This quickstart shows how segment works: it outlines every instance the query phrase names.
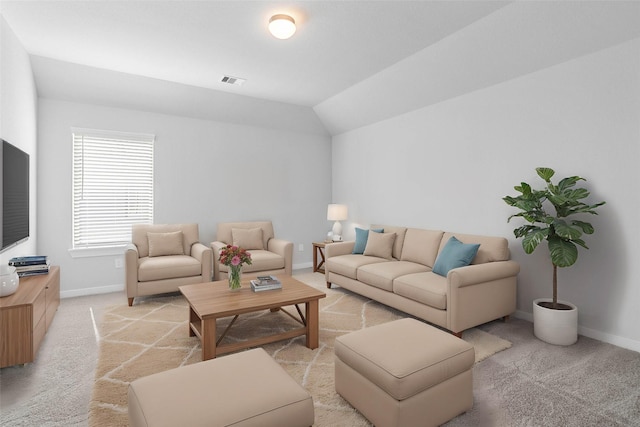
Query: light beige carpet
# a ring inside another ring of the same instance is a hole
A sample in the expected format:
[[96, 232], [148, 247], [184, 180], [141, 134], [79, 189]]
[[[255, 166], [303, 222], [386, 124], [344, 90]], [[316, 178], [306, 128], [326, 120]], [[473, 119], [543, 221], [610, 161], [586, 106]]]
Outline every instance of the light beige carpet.
[[[201, 350], [198, 338], [188, 336], [188, 305], [183, 296], [150, 297], [131, 307], [124, 304], [106, 309], [99, 330], [101, 339], [96, 377], [90, 408], [89, 426], [127, 426], [127, 389], [130, 382], [140, 377], [201, 361]], [[320, 347], [313, 351], [304, 346], [304, 337], [273, 343], [263, 347], [286, 371], [309, 391], [314, 401], [316, 426], [370, 426], [369, 422], [334, 391], [334, 337], [353, 331], [405, 317], [403, 313], [339, 288], [326, 289], [323, 275], [308, 273], [295, 276], [300, 280], [326, 292], [327, 297], [320, 300]], [[299, 325], [283, 313], [267, 311], [240, 316], [230, 331], [225, 340], [242, 340], [249, 336], [254, 337], [276, 329], [286, 330]], [[463, 338], [475, 346], [476, 362], [511, 346], [510, 342], [477, 329], [464, 331]], [[219, 328], [224, 328], [231, 318], [219, 322]], [[289, 307], [290, 312], [295, 313], [295, 308]]]

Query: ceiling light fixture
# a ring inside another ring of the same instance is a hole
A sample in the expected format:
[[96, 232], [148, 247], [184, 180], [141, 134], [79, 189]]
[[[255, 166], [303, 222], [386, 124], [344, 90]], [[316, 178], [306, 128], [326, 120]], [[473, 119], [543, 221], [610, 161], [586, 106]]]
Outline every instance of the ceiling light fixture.
[[277, 14], [270, 18], [268, 27], [271, 34], [275, 37], [279, 39], [288, 39], [295, 33], [296, 29], [295, 21], [291, 16], [283, 14]]

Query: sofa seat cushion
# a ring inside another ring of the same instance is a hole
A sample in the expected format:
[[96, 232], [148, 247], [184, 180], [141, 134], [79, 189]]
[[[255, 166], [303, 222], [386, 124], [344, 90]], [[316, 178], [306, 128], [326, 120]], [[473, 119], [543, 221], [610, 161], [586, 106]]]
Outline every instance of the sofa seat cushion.
[[395, 279], [393, 283], [393, 292], [396, 294], [435, 308], [443, 310], [447, 310], [447, 279], [432, 272], [422, 272], [401, 276]]
[[183, 277], [198, 276], [202, 274], [202, 265], [197, 259], [187, 255], [169, 255], [171, 256], [151, 257], [138, 258], [138, 281], [142, 282], [176, 278]]
[[[252, 261], [252, 265], [243, 265], [242, 270], [243, 273], [247, 273], [257, 271], [263, 271], [283, 269], [285, 266], [285, 260], [282, 256], [272, 252], [264, 250], [251, 250], [250, 252]], [[228, 272], [229, 269], [227, 265], [220, 264], [220, 271], [224, 272]]]
[[430, 271], [427, 267], [423, 265], [411, 262], [403, 261], [390, 261], [392, 262], [369, 264], [358, 268], [357, 275], [357, 280], [361, 282], [390, 292], [393, 291], [393, 282], [395, 278], [409, 274]]
[[326, 267], [329, 271], [352, 279], [357, 280], [357, 270], [362, 266], [377, 263], [386, 263], [391, 262], [386, 259], [355, 254], [348, 254], [328, 258], [325, 263]]

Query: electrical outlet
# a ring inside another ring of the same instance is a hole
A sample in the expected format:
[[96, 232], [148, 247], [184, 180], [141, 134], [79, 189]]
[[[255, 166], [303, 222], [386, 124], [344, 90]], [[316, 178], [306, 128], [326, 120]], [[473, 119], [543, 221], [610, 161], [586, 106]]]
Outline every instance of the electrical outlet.
[[115, 268], [122, 268], [123, 266], [123, 260], [120, 258], [116, 258], [114, 261]]
[[304, 250], [304, 244], [302, 243], [300, 243], [298, 247], [299, 252], [303, 252]]

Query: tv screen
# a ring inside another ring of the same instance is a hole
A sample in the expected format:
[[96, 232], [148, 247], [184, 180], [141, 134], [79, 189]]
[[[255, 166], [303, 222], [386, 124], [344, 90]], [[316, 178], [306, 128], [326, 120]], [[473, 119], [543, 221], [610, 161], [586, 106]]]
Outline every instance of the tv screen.
[[1, 233], [2, 251], [29, 237], [29, 155], [6, 141], [2, 140], [1, 160], [2, 170], [1, 178], [2, 198], [1, 220], [2, 224]]

